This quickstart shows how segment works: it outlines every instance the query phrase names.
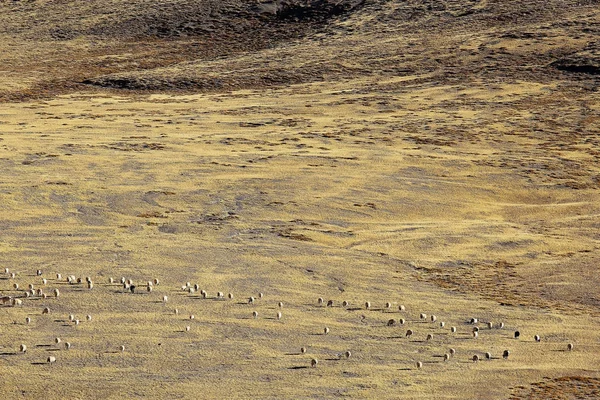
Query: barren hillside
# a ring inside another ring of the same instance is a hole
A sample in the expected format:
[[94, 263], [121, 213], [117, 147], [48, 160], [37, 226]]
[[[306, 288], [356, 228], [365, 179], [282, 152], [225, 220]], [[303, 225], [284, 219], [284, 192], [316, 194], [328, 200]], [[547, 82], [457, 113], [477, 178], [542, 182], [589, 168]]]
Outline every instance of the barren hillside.
[[[1, 398], [199, 398], [334, 398], [595, 398], [600, 396], [600, 277], [600, 96], [600, 1], [332, 0], [274, 1], [22, 0], [0, 2], [0, 296], [0, 364], [5, 372], [0, 388]], [[121, 278], [133, 280], [135, 288], [122, 286]]]

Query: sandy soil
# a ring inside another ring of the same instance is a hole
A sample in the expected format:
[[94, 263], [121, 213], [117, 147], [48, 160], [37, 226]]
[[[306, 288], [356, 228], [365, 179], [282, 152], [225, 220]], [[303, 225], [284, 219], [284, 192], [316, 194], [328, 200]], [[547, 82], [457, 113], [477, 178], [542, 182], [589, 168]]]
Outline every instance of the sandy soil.
[[[174, 50], [202, 37], [171, 38], [172, 63], [148, 55], [167, 53], [167, 38], [151, 47], [146, 36], [134, 47], [94, 32], [59, 41], [40, 42], [24, 34], [3, 42], [7, 73], [0, 78], [3, 102], [0, 106], [0, 294], [22, 299], [22, 306], [0, 306], [0, 363], [4, 372], [0, 390], [3, 398], [385, 398], [598, 398], [600, 356], [599, 307], [600, 117], [597, 74], [573, 68], [593, 67], [596, 53], [588, 44], [599, 18], [593, 2], [567, 3], [561, 8], [523, 10], [518, 20], [496, 2], [446, 2], [443, 10], [428, 10], [424, 2], [366, 3], [352, 13], [314, 22], [271, 46], [223, 48], [224, 55], [195, 59]], [[65, 282], [68, 275], [93, 279], [94, 288]], [[50, 297], [24, 296], [30, 282]], [[123, 290], [120, 277], [134, 279], [136, 294]], [[181, 289], [188, 282], [207, 292], [207, 298]], [[145, 282], [156, 278], [161, 282], [148, 294]], [[70, 350], [54, 343], [56, 337], [73, 344]], [[333, 301], [333, 308], [317, 304], [318, 297]], [[457, 353], [446, 362], [442, 358], [452, 347]], [[460, 17], [479, 23], [473, 30]], [[78, 326], [69, 321], [69, 313], [82, 321]], [[145, 68], [131, 68], [132, 62], [145, 62]], [[110, 56], [110, 66], [98, 62]], [[405, 32], [428, 25], [428, 30]]]

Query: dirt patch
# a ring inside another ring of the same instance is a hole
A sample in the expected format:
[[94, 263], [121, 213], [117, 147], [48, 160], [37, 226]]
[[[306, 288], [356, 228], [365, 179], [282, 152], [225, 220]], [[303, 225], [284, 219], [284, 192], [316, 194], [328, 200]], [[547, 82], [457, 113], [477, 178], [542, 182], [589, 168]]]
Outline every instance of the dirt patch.
[[577, 376], [566, 376], [558, 378], [531, 384], [530, 388], [524, 387], [516, 388], [513, 393], [509, 398], [512, 400], [526, 399], [537, 400], [535, 399], [546, 400], [589, 399], [600, 398], [600, 379], [596, 378]]

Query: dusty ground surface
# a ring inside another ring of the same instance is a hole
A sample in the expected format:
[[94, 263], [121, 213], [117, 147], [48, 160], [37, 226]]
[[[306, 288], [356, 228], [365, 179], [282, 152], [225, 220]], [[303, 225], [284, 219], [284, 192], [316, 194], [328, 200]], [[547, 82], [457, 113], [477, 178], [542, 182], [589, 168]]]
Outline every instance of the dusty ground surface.
[[[0, 266], [10, 270], [0, 278], [0, 293], [23, 300], [21, 307], [0, 306], [0, 363], [4, 372], [0, 390], [4, 398], [198, 398], [366, 398], [598, 398], [600, 357], [599, 308], [600, 104], [598, 93], [598, 2], [415, 1], [262, 4], [239, 2], [138, 2], [138, 8], [116, 0], [94, 8], [68, 1], [18, 1], [1, 4], [0, 145]], [[49, 294], [59, 287], [60, 298], [24, 297], [29, 283]], [[65, 282], [67, 275], [92, 278], [95, 288]], [[181, 290], [188, 281], [207, 291], [208, 298]], [[135, 295], [121, 289], [121, 276], [135, 280]], [[161, 280], [150, 294], [145, 290], [147, 280]], [[73, 344], [70, 350], [54, 343], [55, 336]], [[471, 318], [478, 318], [479, 336], [473, 338]], [[318, 306], [318, 298], [334, 301], [333, 307]], [[78, 326], [69, 321], [69, 313], [82, 321]], [[44, 363], [50, 354], [58, 360], [52, 365]], [[454, 358], [442, 360], [452, 347]]]

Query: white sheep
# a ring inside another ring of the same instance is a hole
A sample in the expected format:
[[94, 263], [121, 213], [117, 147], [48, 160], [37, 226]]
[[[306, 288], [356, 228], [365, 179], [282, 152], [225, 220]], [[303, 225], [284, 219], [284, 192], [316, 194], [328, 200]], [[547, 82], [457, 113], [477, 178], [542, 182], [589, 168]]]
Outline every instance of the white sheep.
[[174, 310], [174, 314], [177, 315], [179, 314], [179, 311], [176, 307]]
[[71, 322], [75, 320], [75, 316], [72, 314], [71, 313], [68, 317], [69, 321], [71, 321]]
[[437, 318], [435, 315], [431, 315], [430, 320], [431, 318], [431, 322], [436, 322]]
[[119, 348], [120, 353], [121, 352], [124, 352], [125, 350], [125, 346], [123, 345], [122, 344]]
[[228, 298], [230, 299], [234, 299], [234, 295], [232, 293], [228, 293]]
[[256, 319], [258, 317], [258, 313], [257, 311], [253, 311], [253, 312], [252, 314], [254, 319]]
[[457, 351], [453, 348], [450, 348], [449, 350], [449, 354], [452, 356], [454, 356], [456, 352]]
[[330, 330], [330, 329], [329, 327], [325, 327], [324, 330], [323, 329], [325, 335], [329, 334]]
[[9, 272], [9, 268], [5, 268], [5, 274], [9, 274], [10, 270]]
[[278, 306], [279, 308], [283, 308], [283, 302], [278, 302]]
[[478, 362], [479, 360], [479, 356], [477, 355], [473, 355], [472, 359], [474, 363], [475, 362]]
[[190, 326], [186, 326], [185, 329], [186, 332], [188, 332], [192, 329], [191, 328]]
[[56, 275], [56, 279], [59, 280], [63, 279], [62, 278], [62, 274], [58, 273]]
[[427, 317], [428, 316], [424, 313], [421, 313], [420, 315], [420, 319], [426, 319]]
[[88, 314], [87, 316], [86, 314], [86, 319], [87, 321], [91, 321], [92, 320], [92, 316]]
[[54, 289], [54, 295], [55, 297], [59, 297], [60, 293], [59, 289]]
[[281, 320], [282, 316], [282, 313], [280, 312], [279, 311], [276, 315], [277, 320]]
[[45, 278], [42, 279], [42, 284], [45, 285], [47, 285], [47, 279]]
[[13, 286], [14, 289], [17, 290], [19, 289], [19, 285], [18, 283], [14, 283]]
[[399, 305], [398, 309], [400, 310], [398, 311], [405, 311], [405, 306], [403, 305]]
[[27, 352], [27, 346], [25, 344], [21, 344], [20, 347], [20, 352], [24, 353]]
[[571, 343], [568, 343], [567, 345], [567, 349], [568, 351], [572, 351], [574, 347], [575, 346]]
[[10, 277], [13, 279], [17, 278], [16, 277], [16, 272], [15, 274], [14, 272], [10, 274]]
[[[190, 288], [187, 288], [188, 293], [193, 294], [195, 291], [196, 290], [192, 287], [188, 287]], [[153, 288], [149, 286], [148, 288], [152, 289], [150, 288]]]
[[194, 288], [197, 292], [200, 288], [198, 283], [197, 283], [195, 285], [194, 283]]
[[541, 341], [541, 337], [538, 335], [536, 335], [535, 334], [534, 339], [536, 342], [540, 342]]
[[476, 324], [478, 323], [478, 319], [476, 318], [471, 318], [470, 323], [472, 324]]
[[365, 303], [365, 307], [367, 310], [370, 309], [371, 305], [372, 304], [368, 301], [366, 302]]
[[503, 329], [504, 328], [504, 324], [505, 323], [501, 322], [498, 327], [499, 329]]
[[168, 297], [169, 296], [165, 295], [163, 297], [163, 303], [167, 303], [168, 301]]
[[265, 295], [261, 292], [259, 292], [258, 295], [258, 297], [262, 299], [264, 296]]
[[473, 327], [472, 330], [472, 332], [479, 332], [479, 328], [477, 327]]
[[423, 365], [424, 364], [420, 361], [419, 360], [416, 364], [416, 366], [418, 369], [422, 369]]
[[94, 286], [92, 282], [90, 281], [91, 282], [87, 282], [87, 287], [89, 290], [93, 289]]
[[201, 290], [200, 293], [202, 297], [202, 298], [206, 299], [207, 297], [207, 292], [205, 290]]
[[490, 352], [486, 352], [485, 354], [485, 358], [489, 360], [493, 359], [492, 358], [492, 356]]
[[493, 327], [493, 322], [488, 322], [487, 325], [488, 329], [492, 329]]
[[49, 356], [47, 359], [47, 363], [51, 364], [56, 362], [56, 358], [53, 356]]
[[126, 282], [126, 278], [124, 277], [122, 277], [120, 281], [122, 283], [120, 284], [125, 284]]
[[408, 338], [409, 338], [413, 335], [413, 331], [410, 329], [409, 328], [406, 332], [406, 335], [404, 335]]
[[327, 305], [325, 306], [329, 307], [333, 307], [334, 305], [334, 301], [332, 300], [328, 300]]
[[432, 334], [428, 334], [426, 338], [427, 342], [428, 341], [433, 339], [433, 335]]
[[109, 277], [108, 282], [110, 283], [108, 284], [112, 284], [114, 283], [114, 279], [113, 277]]
[[442, 321], [440, 323], [440, 328], [444, 328], [445, 327], [445, 323], [446, 322]]
[[190, 321], [191, 320], [195, 319], [195, 317], [193, 314], [189, 316]]
[[61, 343], [61, 339], [58, 337], [57, 336], [54, 340], [56, 344], [60, 344]]
[[42, 312], [42, 314], [49, 314], [50, 312], [50, 311], [49, 307], [45, 307]]
[[324, 298], [319, 297], [317, 300], [318, 305], [323, 305], [324, 300], [322, 299]]
[[345, 357], [348, 358], [352, 357], [351, 356], [351, 352], [350, 351], [346, 351], [345, 353]]
[[345, 300], [342, 302], [342, 306], [344, 307], [348, 307], [349, 306], [349, 302]]
[[91, 277], [87, 276], [85, 279], [87, 283], [93, 282], [92, 281]]
[[153, 287], [151, 286], [147, 286], [146, 290], [147, 290], [148, 293], [151, 293], [153, 291]]
[[[11, 303], [12, 306], [22, 306], [23, 302], [21, 299], [12, 298]], [[47, 314], [49, 312], [49, 308], [48, 310]], [[45, 308], [44, 312], [46, 310]]]
[[221, 298], [225, 297], [224, 296], [223, 292], [219, 292], [221, 291], [217, 292], [217, 298], [221, 299]]
[[398, 319], [400, 320], [398, 321], [400, 325], [404, 325], [406, 321], [404, 320], [406, 319], [400, 318], [402, 319]]
[[67, 350], [71, 349], [71, 343], [67, 342], [65, 342], [64, 345], [65, 349]]
[[476, 331], [475, 330], [472, 334], [474, 339], [478, 338], [478, 332]]
[[307, 352], [307, 348], [305, 347], [301, 347], [301, 348], [300, 350], [301, 354], [305, 354]]
[[155, 278], [154, 281], [154, 285], [159, 285], [159, 279]]
[[31, 323], [31, 319], [30, 317], [26, 317], [25, 322], [27, 323], [25, 324], [29, 324]]
[[249, 304], [253, 304], [255, 302], [255, 298], [251, 296], [250, 298], [249, 296], [248, 302]]
[[311, 367], [315, 368], [317, 366], [318, 362], [318, 360], [314, 358], [311, 361]]
[[36, 272], [36, 274], [37, 276], [41, 276], [42, 274], [42, 270], [38, 269]]
[[29, 284], [28, 286], [29, 290], [33, 290], [34, 289], [34, 285], [33, 284]]
[[445, 362], [449, 360], [450, 358], [450, 354], [446, 353], [445, 355], [444, 353], [443, 359]]
[[386, 302], [385, 304], [385, 308], [387, 309], [391, 309], [392, 305], [390, 302]]

